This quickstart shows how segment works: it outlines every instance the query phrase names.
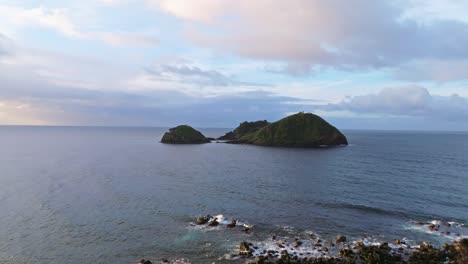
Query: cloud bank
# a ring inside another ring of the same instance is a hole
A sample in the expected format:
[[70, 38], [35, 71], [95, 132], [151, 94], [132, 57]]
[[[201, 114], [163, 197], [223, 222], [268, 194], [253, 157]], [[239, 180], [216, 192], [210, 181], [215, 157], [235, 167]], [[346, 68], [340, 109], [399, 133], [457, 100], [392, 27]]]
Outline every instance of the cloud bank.
[[331, 67], [341, 69], [351, 69], [395, 67], [405, 63], [422, 60], [451, 60], [468, 59], [468, 47], [463, 44], [468, 42], [468, 25], [455, 17], [442, 17], [431, 23], [422, 23], [427, 13], [413, 12], [415, 3], [411, 1], [375, 1], [357, 0], [344, 2], [339, 0], [321, 1], [316, 0], [276, 1], [273, 6], [270, 1], [229, 0], [225, 1], [207, 0], [186, 1], [180, 0], [162, 0], [150, 1], [164, 11], [185, 20], [189, 23], [196, 22], [195, 26], [190, 26], [187, 34], [190, 40], [199, 45], [230, 52], [254, 59], [281, 61], [288, 63], [284, 70], [294, 73], [306, 73], [319, 67]]
[[415, 86], [402, 86], [396, 87], [385, 88], [376, 93], [350, 97], [336, 104], [330, 104], [324, 108], [325, 110], [336, 111], [348, 111], [359, 114], [383, 114], [392, 116], [411, 117], [425, 117], [434, 120], [443, 120], [464, 121], [468, 116], [468, 99], [455, 94], [448, 96], [431, 95], [426, 88]]

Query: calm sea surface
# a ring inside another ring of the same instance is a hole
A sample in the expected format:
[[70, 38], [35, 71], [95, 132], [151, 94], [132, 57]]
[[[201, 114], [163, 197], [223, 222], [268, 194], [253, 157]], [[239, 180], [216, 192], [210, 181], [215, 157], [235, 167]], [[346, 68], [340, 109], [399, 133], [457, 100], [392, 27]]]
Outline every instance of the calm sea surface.
[[[244, 240], [256, 242], [266, 241], [274, 234], [296, 236], [312, 232], [327, 240], [339, 235], [346, 235], [348, 240], [365, 239], [375, 241], [390, 241], [396, 238], [404, 238], [411, 242], [429, 241], [439, 245], [457, 238], [455, 233], [448, 235], [428, 231], [413, 222], [453, 221], [460, 238], [468, 234], [468, 134], [453, 132], [419, 132], [343, 131], [352, 145], [329, 149], [294, 149], [222, 144], [186, 145], [165, 145], [158, 142], [165, 130], [157, 128], [9, 127], [0, 127], [0, 263], [136, 263], [141, 258], [157, 259], [184, 257], [195, 263], [238, 263], [225, 257], [235, 253], [239, 243]], [[215, 228], [192, 227], [195, 217], [203, 214], [222, 215], [227, 219], [235, 218], [254, 226], [250, 234], [220, 226]], [[221, 136], [228, 130], [203, 130], [207, 136]]]

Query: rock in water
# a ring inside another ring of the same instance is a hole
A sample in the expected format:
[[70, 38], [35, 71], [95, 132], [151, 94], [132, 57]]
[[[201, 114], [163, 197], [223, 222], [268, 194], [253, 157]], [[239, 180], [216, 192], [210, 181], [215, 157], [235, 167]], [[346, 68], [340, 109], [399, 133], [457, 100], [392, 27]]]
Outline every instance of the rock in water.
[[342, 243], [347, 241], [345, 240], [347, 240], [345, 236], [338, 236], [336, 239], [336, 243]]
[[245, 255], [249, 256], [251, 255], [253, 251], [250, 247], [250, 244], [244, 241], [243, 243], [242, 241], [239, 247], [239, 255]]
[[198, 225], [202, 225], [207, 223], [212, 217], [209, 215], [205, 215], [207, 216], [198, 217], [196, 221], [197, 226]]
[[298, 247], [303, 244], [302, 243], [301, 241], [296, 241], [292, 243], [292, 246], [297, 248]]
[[164, 134], [161, 140], [161, 143], [174, 144], [193, 144], [210, 143], [211, 141], [202, 134], [202, 133], [187, 125], [181, 125], [174, 128], [169, 129], [169, 131]]
[[301, 112], [287, 117], [273, 123], [266, 125], [251, 133], [246, 134], [235, 140], [231, 143], [251, 144], [255, 145], [270, 146], [303, 147], [313, 147], [330, 146], [347, 145], [348, 142], [345, 136], [336, 128], [320, 117], [314, 114]]
[[216, 218], [207, 225], [211, 226], [217, 226], [219, 223], [217, 218]]
[[232, 228], [236, 226], [237, 222], [237, 220], [233, 219], [235, 220], [231, 220], [233, 221], [229, 224], [227, 224], [228, 229], [229, 228]]

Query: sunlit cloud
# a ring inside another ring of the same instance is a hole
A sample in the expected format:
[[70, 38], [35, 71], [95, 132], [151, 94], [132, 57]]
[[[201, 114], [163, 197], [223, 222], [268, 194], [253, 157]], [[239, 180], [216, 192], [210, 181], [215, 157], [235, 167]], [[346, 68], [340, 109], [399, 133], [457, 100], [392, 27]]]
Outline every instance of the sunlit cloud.
[[15, 6], [0, 5], [0, 15], [2, 18], [2, 23], [0, 26], [0, 32], [9, 32], [12, 34], [19, 29], [24, 28], [44, 28], [49, 29], [74, 39], [83, 40], [99, 40], [111, 45], [120, 46], [128, 45], [141, 46], [151, 46], [159, 44], [158, 38], [150, 34], [139, 32], [107, 31], [86, 31], [81, 28], [79, 22], [73, 20], [71, 14], [74, 11], [67, 8], [47, 8], [42, 6], [35, 8], [26, 8]]

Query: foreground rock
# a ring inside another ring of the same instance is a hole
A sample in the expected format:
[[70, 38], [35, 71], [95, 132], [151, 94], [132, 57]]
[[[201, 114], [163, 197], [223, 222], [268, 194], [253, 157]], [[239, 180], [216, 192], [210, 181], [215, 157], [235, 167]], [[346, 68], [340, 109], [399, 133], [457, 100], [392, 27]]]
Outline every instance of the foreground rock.
[[347, 241], [345, 240], [347, 240], [345, 236], [338, 236], [336, 239], [336, 243], [342, 243]]
[[233, 131], [235, 138], [231, 143], [251, 144], [255, 145], [270, 146], [303, 147], [317, 147], [326, 146], [349, 145], [346, 137], [336, 128], [320, 117], [314, 114], [301, 112], [287, 117], [271, 124], [263, 123], [263, 126], [251, 126], [252, 129], [247, 131], [239, 136], [235, 131], [241, 129], [242, 125]]
[[427, 242], [413, 248], [407, 248], [404, 252], [390, 248], [388, 243], [384, 243], [380, 245], [365, 245], [363, 242], [355, 243], [353, 247], [347, 246], [340, 249], [338, 256], [304, 257], [291, 252], [285, 249], [279, 254], [275, 251], [270, 251], [264, 254], [258, 254], [251, 248], [255, 247], [250, 243], [246, 242], [241, 242], [239, 250], [239, 254], [246, 257], [256, 256], [254, 260], [247, 262], [253, 264], [281, 264], [333, 264], [338, 263], [342, 264], [355, 263], [374, 263], [401, 264], [406, 263], [410, 264], [435, 263], [445, 263], [464, 264], [468, 263], [468, 239], [463, 239], [460, 241], [445, 245], [442, 249], [431, 246]]
[[239, 247], [239, 255], [250, 256], [248, 257], [252, 256], [253, 249], [251, 248], [252, 244], [247, 242], [241, 242], [241, 243]]
[[202, 134], [202, 133], [187, 125], [181, 125], [174, 128], [169, 129], [169, 131], [164, 134], [161, 140], [161, 143], [174, 144], [195, 144], [210, 143], [211, 141]]

